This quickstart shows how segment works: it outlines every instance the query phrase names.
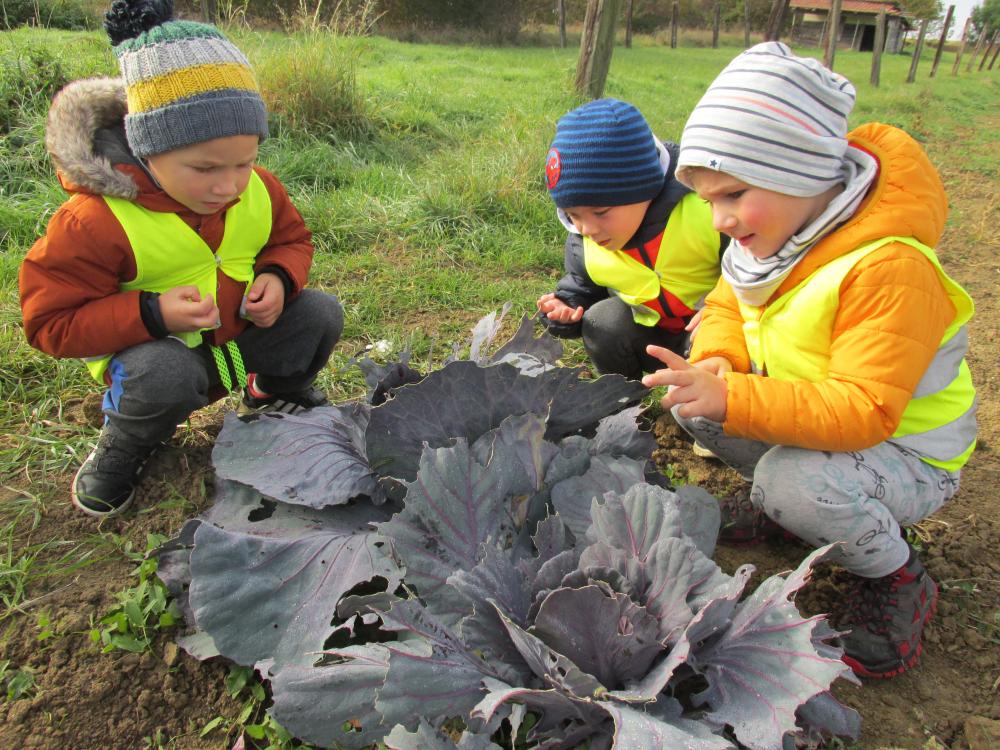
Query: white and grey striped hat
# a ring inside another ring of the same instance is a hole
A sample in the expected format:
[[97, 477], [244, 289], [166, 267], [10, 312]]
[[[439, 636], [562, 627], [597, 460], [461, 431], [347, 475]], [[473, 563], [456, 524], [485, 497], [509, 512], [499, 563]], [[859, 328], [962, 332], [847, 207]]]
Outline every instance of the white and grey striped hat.
[[855, 88], [845, 77], [833, 72], [814, 59], [798, 57], [782, 42], [765, 42], [742, 52], [718, 75], [694, 109], [683, 130], [676, 174], [680, 181], [690, 186], [685, 174], [688, 167], [704, 167], [729, 174], [749, 184], [785, 194], [804, 197], [820, 194], [843, 180], [842, 164], [847, 147], [847, 117], [855, 103]]

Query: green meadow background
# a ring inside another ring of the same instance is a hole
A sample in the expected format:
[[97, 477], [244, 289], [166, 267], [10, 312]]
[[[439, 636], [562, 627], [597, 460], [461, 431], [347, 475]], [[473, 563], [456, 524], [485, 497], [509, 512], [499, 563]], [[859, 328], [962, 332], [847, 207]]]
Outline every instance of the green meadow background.
[[[336, 402], [359, 395], [364, 383], [349, 361], [375, 341], [388, 340], [396, 350], [410, 345], [417, 363], [444, 356], [478, 318], [511, 301], [510, 321], [534, 310], [534, 298], [552, 288], [561, 274], [563, 232], [544, 188], [542, 164], [559, 115], [585, 101], [572, 88], [578, 49], [546, 46], [484, 47], [405, 43], [377, 37], [343, 36], [319, 28], [291, 35], [234, 28], [226, 32], [253, 60], [272, 113], [272, 138], [262, 145], [260, 161], [282, 179], [314, 234], [316, 253], [311, 284], [339, 294], [348, 315], [344, 338], [321, 381]], [[23, 29], [0, 34], [0, 344], [4, 352], [0, 373], [0, 475], [5, 484], [28, 474], [33, 481], [73, 467], [85, 453], [93, 431], [67, 425], [61, 417], [64, 403], [96, 390], [77, 361], [56, 361], [27, 346], [20, 325], [16, 272], [21, 259], [64, 198], [44, 149], [44, 119], [50, 97], [68, 81], [80, 77], [117, 74], [117, 66], [102, 33]], [[915, 84], [905, 84], [910, 55], [884, 56], [880, 88], [869, 85], [870, 54], [840, 51], [834, 67], [854, 81], [859, 93], [851, 124], [877, 120], [899, 125], [923, 141], [955, 141], [961, 132], [964, 170], [995, 175], [1000, 167], [995, 131], [981, 126], [987, 113], [999, 111], [996, 76], [982, 71], [951, 76], [952, 54], [946, 55], [934, 79], [929, 79], [930, 57], [925, 55]], [[615, 49], [605, 94], [637, 104], [661, 139], [678, 139], [686, 116], [710, 81], [743, 46], [668, 48], [651, 37], [637, 36], [631, 49]], [[580, 347], [570, 343], [566, 358], [582, 362]], [[822, 57], [817, 49], [798, 52]]]

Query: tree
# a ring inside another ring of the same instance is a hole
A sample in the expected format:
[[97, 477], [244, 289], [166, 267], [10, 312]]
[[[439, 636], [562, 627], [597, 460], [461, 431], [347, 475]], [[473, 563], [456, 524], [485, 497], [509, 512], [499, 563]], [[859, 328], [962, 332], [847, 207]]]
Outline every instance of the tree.
[[1000, 0], [986, 0], [981, 4], [974, 8], [971, 15], [973, 27], [975, 29], [977, 38], [982, 34], [990, 35], [1000, 28]]
[[900, 0], [900, 5], [903, 10], [917, 19], [921, 20], [925, 19], [930, 20], [941, 18], [943, 14], [943, 6], [941, 0]]

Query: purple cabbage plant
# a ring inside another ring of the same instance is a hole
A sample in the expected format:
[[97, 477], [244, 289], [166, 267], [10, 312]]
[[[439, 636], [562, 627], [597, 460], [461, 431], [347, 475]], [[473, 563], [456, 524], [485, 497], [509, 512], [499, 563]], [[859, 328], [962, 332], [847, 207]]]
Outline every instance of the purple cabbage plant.
[[273, 717], [298, 738], [323, 747], [358, 749], [377, 745], [400, 750], [420, 748], [686, 748], [704, 750], [815, 747], [829, 734], [857, 737], [860, 718], [829, 694], [833, 680], [851, 677], [824, 617], [800, 617], [792, 599], [826, 549], [817, 550], [788, 576], [773, 576], [745, 596], [750, 564], [727, 576], [712, 560], [719, 523], [718, 501], [696, 486], [671, 488], [649, 459], [656, 441], [636, 424], [644, 387], [617, 375], [581, 380], [580, 370], [555, 366], [561, 347], [547, 336], [535, 339], [526, 319], [514, 339], [489, 358], [483, 353], [501, 325], [493, 315], [475, 328], [470, 360], [453, 358], [424, 377], [402, 362], [385, 367], [363, 362], [373, 401], [318, 408], [301, 415], [228, 416], [212, 455], [218, 479], [215, 504], [160, 551], [159, 574], [181, 603], [193, 632], [180, 643], [199, 659], [218, 655], [255, 668], [271, 683]]

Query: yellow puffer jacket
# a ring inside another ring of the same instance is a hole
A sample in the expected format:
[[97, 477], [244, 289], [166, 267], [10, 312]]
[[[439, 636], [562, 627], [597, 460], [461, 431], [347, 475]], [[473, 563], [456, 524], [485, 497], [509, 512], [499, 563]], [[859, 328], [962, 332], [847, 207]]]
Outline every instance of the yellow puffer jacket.
[[[723, 278], [706, 299], [705, 315], [694, 342], [691, 362], [721, 355], [733, 363], [734, 372], [727, 374], [727, 415], [723, 426], [726, 434], [809, 449], [837, 451], [861, 450], [891, 438], [918, 382], [932, 360], [955, 311], [933, 266], [917, 249], [895, 241], [869, 254], [855, 265], [844, 280], [831, 342], [828, 378], [820, 382], [782, 380], [749, 374], [750, 364], [742, 329], [742, 318], [732, 289]], [[921, 147], [902, 130], [873, 122], [849, 133], [849, 142], [873, 155], [881, 165], [875, 183], [852, 219], [812, 248], [773, 294], [770, 303], [799, 284], [821, 266], [869, 242], [889, 236], [911, 236], [933, 248], [940, 238], [947, 214], [947, 201], [940, 178]]]

